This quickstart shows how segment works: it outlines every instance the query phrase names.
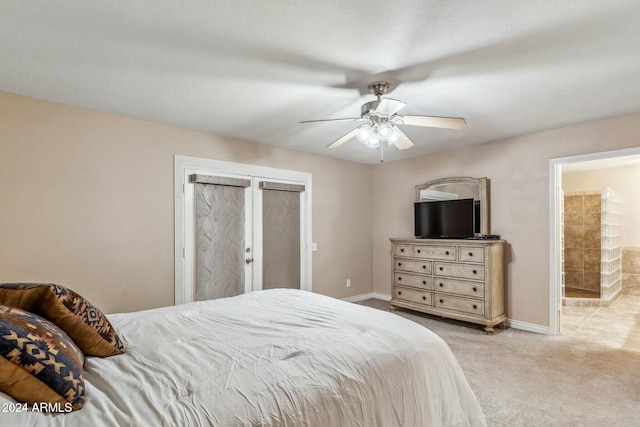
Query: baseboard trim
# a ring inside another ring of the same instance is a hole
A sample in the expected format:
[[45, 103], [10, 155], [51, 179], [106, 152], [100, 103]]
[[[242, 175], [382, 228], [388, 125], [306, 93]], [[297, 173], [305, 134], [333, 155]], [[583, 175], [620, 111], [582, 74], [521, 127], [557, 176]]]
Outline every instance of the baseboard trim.
[[367, 293], [343, 298], [341, 299], [348, 302], [357, 302], [373, 298], [373, 293], [371, 292]]
[[382, 300], [386, 301], [390, 301], [391, 300], [391, 296], [390, 294], [386, 294], [374, 292], [373, 294], [373, 298]]
[[357, 302], [369, 299], [379, 299], [381, 300], [390, 301], [391, 297], [390, 295], [381, 293], [373, 292], [368, 292], [370, 293], [361, 294], [343, 298], [341, 299], [348, 302]]
[[507, 320], [507, 325], [514, 329], [522, 330], [531, 332], [536, 333], [548, 335], [552, 335], [550, 328], [548, 327], [515, 320]]

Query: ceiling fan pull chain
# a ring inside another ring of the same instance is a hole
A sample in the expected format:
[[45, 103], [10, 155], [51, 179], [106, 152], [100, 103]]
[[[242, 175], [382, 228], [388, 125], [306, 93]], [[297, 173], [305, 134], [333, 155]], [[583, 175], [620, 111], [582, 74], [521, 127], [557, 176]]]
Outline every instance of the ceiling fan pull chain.
[[380, 161], [381, 163], [384, 162], [384, 141], [380, 141]]

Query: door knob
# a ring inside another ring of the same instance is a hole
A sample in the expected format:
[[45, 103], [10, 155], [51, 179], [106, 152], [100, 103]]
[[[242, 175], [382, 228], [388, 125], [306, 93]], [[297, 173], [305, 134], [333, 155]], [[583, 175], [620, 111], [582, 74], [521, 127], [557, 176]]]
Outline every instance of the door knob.
[[253, 258], [248, 258], [245, 260], [246, 264], [250, 264], [253, 260]]

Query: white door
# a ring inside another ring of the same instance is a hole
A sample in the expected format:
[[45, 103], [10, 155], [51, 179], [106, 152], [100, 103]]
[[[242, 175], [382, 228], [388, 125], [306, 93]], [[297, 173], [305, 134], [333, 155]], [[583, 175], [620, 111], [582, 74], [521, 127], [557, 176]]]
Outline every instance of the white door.
[[311, 175], [306, 173], [176, 156], [176, 190], [176, 221], [176, 303], [227, 297], [255, 290], [284, 287], [311, 290], [311, 263], [310, 250], [311, 210]]
[[193, 211], [187, 225], [187, 233], [194, 238], [187, 255], [193, 258], [191, 277], [193, 300], [204, 300], [235, 296], [252, 289], [252, 205], [252, 180], [242, 176], [211, 174], [191, 174], [187, 186], [187, 203]]
[[253, 230], [252, 235], [253, 243], [253, 290], [280, 288], [287, 288], [304, 289], [303, 276], [305, 257], [305, 243], [304, 234], [306, 187], [304, 182], [298, 181], [275, 179], [267, 177], [253, 177]]

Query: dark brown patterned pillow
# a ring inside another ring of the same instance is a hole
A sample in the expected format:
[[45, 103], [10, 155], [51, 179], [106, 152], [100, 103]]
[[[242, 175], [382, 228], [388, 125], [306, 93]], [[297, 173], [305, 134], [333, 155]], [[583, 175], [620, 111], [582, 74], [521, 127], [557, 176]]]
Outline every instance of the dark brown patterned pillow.
[[48, 320], [29, 312], [19, 309], [0, 305], [0, 391], [4, 392], [21, 402], [38, 405], [39, 410], [58, 412], [68, 412], [82, 408], [84, 403], [85, 385], [82, 373], [84, 357], [81, 351], [61, 329]]
[[42, 316], [59, 326], [75, 342], [85, 355], [104, 357], [124, 353], [124, 348], [118, 335], [104, 314], [87, 300], [75, 292], [62, 286], [53, 284], [19, 283], [0, 284], [0, 304], [18, 308], [32, 312]]

